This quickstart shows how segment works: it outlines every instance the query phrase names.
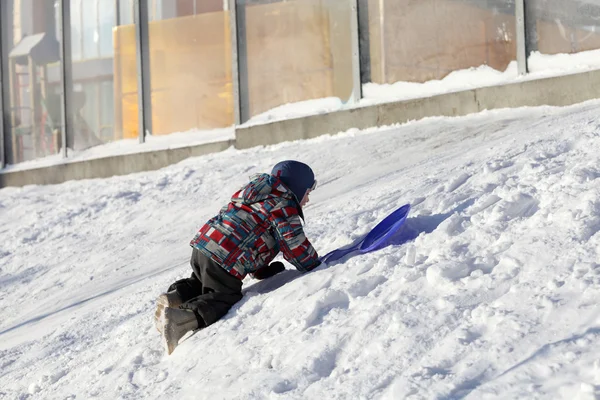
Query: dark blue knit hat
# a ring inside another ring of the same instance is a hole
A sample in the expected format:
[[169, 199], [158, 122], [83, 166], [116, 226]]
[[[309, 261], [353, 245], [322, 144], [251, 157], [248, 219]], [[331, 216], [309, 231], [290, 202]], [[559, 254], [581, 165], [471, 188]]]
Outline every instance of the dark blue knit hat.
[[307, 165], [301, 162], [292, 160], [288, 160], [277, 163], [273, 168], [271, 174], [280, 178], [283, 183], [293, 192], [299, 202], [301, 201], [308, 189], [312, 188], [315, 182], [314, 174], [311, 168]]

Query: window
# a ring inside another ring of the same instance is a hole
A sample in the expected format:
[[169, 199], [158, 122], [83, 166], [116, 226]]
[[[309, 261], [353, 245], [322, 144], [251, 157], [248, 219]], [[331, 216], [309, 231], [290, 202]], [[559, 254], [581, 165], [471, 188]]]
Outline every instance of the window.
[[99, 30], [98, 34], [99, 38], [99, 53], [100, 57], [112, 57], [113, 53], [113, 39], [112, 30], [116, 23], [115, 19], [114, 0], [98, 0], [98, 4]]
[[83, 84], [84, 101], [84, 106], [81, 111], [83, 118], [93, 133], [97, 134], [98, 130], [98, 116], [99, 112], [98, 105], [98, 87], [99, 83], [94, 82]]
[[100, 83], [100, 125], [98, 129], [98, 136], [104, 141], [108, 141], [113, 140], [114, 135], [113, 131], [114, 125], [114, 85], [112, 80], [108, 81], [104, 81]]
[[[72, 57], [74, 61], [91, 59], [112, 57], [114, 52], [112, 30], [116, 23], [115, 0], [71, 0]], [[125, 2], [131, 2], [131, 0]]]
[[77, 0], [71, 0], [71, 34], [72, 56], [72, 60], [81, 60], [83, 57], [81, 43], [82, 33], [81, 18], [82, 20], [81, 9], [81, 1]]
[[134, 24], [134, 12], [133, 14], [134, 0], [119, 0], [119, 19], [118, 24], [121, 25]]
[[98, 24], [98, 15], [97, 0], [87, 0], [82, 3], [82, 23], [82, 51], [84, 59], [96, 58], [99, 57], [98, 44], [99, 39]]

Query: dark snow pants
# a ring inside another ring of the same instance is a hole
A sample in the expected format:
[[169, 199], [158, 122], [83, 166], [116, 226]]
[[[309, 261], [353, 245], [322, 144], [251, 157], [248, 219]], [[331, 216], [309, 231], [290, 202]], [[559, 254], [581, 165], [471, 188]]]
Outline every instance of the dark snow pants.
[[195, 248], [193, 248], [190, 264], [193, 270], [192, 277], [177, 281], [170, 286], [168, 290], [176, 290], [183, 300], [181, 308], [193, 310], [204, 322], [207, 327], [226, 315], [230, 308], [242, 298], [242, 281], [229, 273], [218, 264]]

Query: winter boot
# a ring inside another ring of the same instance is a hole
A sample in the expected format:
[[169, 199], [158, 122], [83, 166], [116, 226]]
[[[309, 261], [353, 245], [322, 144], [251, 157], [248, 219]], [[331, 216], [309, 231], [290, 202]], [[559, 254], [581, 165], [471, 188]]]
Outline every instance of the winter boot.
[[195, 313], [190, 310], [166, 307], [162, 315], [161, 319], [163, 342], [169, 356], [177, 346], [180, 339], [189, 332], [199, 328], [200, 327]]
[[161, 328], [162, 330], [161, 321], [160, 323], [161, 316], [165, 307], [178, 308], [182, 304], [182, 300], [180, 296], [177, 291], [174, 290], [169, 292], [160, 294], [157, 299], [157, 307], [154, 318], [155, 326], [158, 331], [162, 333]]

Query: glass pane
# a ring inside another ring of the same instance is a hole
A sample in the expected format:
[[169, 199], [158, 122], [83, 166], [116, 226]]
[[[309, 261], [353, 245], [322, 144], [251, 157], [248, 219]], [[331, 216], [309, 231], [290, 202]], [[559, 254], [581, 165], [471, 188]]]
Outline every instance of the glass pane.
[[600, 49], [600, 1], [589, 1], [583, 2], [571, 0], [527, 0], [526, 17], [528, 33], [527, 38], [529, 50], [548, 55], [562, 53], [575, 53], [588, 50]]
[[71, 14], [71, 35], [72, 57], [73, 60], [80, 60], [83, 58], [82, 41], [83, 34], [82, 30], [82, 19], [81, 0], [74, 0], [70, 2], [71, 8], [70, 10]]
[[[137, 108], [137, 77], [135, 59], [135, 30], [133, 25], [116, 26], [116, 3], [112, 0], [71, 0], [71, 5], [81, 2], [82, 19], [72, 18], [72, 31], [75, 39], [72, 45], [74, 50], [76, 43], [83, 43], [82, 59], [73, 60], [72, 68], [73, 80], [73, 137], [68, 138], [69, 148], [76, 150], [81, 150], [125, 137], [137, 137], [137, 111], [132, 115], [128, 115], [132, 102]], [[81, 32], [77, 37], [74, 32]]]
[[116, 11], [114, 7], [114, 0], [98, 0], [98, 6], [99, 16], [98, 25], [99, 23], [98, 36], [100, 57], [113, 57], [113, 42], [112, 31], [116, 22]]
[[101, 140], [106, 141], [110, 141], [114, 139], [114, 87], [112, 79], [111, 81], [102, 81], [100, 89], [100, 114], [99, 135]]
[[362, 54], [363, 83], [372, 83], [363, 87], [365, 97], [377, 97], [379, 88], [377, 84], [389, 84], [399, 82], [423, 82], [442, 79], [454, 71], [485, 65], [500, 71], [505, 71], [511, 62], [516, 59], [515, 0], [419, 0], [398, 0], [382, 2], [378, 0], [359, 0], [362, 33], [360, 42]]
[[60, 55], [57, 36], [56, 15], [54, 1], [36, 2], [34, 7], [30, 1], [2, 0], [5, 4], [7, 12], [0, 24], [4, 45], [3, 60], [8, 63], [5, 82], [9, 87], [9, 108], [4, 110], [9, 118], [10, 129], [5, 134], [7, 163], [12, 164], [35, 159], [58, 153], [61, 146], [61, 118], [60, 83], [60, 74], [52, 74], [57, 68]]
[[173, 18], [175, 14], [172, 10], [173, 6], [173, 1], [166, 0], [163, 5], [163, 0], [148, 0], [148, 15], [149, 21], [161, 20], [162, 19]]
[[99, 84], [94, 82], [86, 82], [81, 85], [75, 85], [75, 91], [83, 92], [86, 104], [81, 110], [83, 118], [89, 127], [94, 132], [99, 131], [99, 109], [98, 98]]
[[114, 65], [114, 78], [113, 82], [114, 88], [114, 139], [131, 138], [138, 138], [138, 92], [137, 75], [136, 52], [136, 38], [135, 25], [131, 24], [116, 26], [113, 31]]
[[[149, 27], [150, 63], [153, 135], [161, 135], [193, 129], [209, 129], [225, 127], [233, 124], [233, 97], [231, 71], [231, 44], [228, 12], [223, 9], [223, 0], [203, 1], [207, 3], [221, 4], [217, 11], [203, 12], [193, 15], [187, 15], [188, 0], [162, 0], [162, 15], [170, 18], [150, 22]], [[184, 15], [179, 15], [180, 10]]]
[[[82, 37], [83, 59], [95, 58], [99, 56], [98, 39], [99, 39], [98, 24], [98, 7], [97, 0], [84, 0], [81, 5], [82, 11], [82, 19], [80, 27], [83, 34]], [[71, 2], [77, 2], [80, 0], [71, 0]]]
[[162, 19], [163, 19], [201, 14], [211, 12], [216, 12], [223, 11], [224, 7], [224, 0], [192, 0], [162, 1], [164, 2]]
[[134, 24], [134, 19], [133, 8], [134, 0], [119, 0], [119, 25]]
[[240, 59], [240, 73], [243, 78], [247, 69], [248, 83], [243, 82], [240, 88], [243, 108], [247, 108], [249, 117], [255, 116], [280, 105], [313, 99], [328, 98], [338, 98], [343, 103], [347, 102], [352, 92], [352, 66], [350, 2], [346, 0], [305, 0], [275, 1], [237, 0], [238, 8], [239, 44], [246, 49], [247, 59]]

